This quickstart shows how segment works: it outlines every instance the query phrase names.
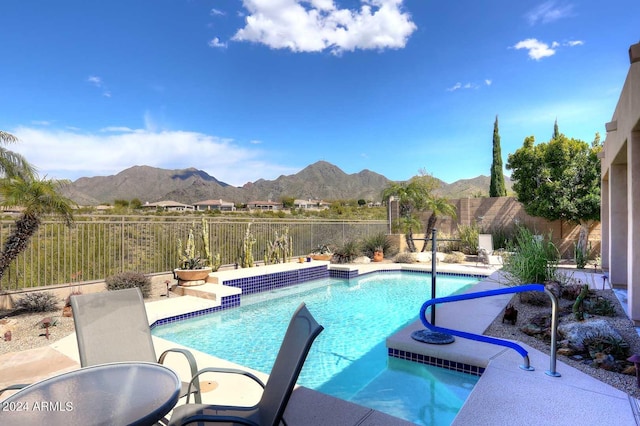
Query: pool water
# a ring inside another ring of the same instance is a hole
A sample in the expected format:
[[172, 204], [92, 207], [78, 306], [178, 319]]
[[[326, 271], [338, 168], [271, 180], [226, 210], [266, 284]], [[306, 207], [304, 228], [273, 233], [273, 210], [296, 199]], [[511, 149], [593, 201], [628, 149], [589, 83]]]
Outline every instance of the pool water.
[[[303, 386], [420, 424], [449, 425], [478, 380], [475, 376], [388, 357], [385, 342], [386, 338], [417, 319], [421, 305], [431, 297], [431, 274], [404, 272], [370, 274], [351, 280], [329, 278], [258, 294], [242, 296], [242, 306], [200, 317], [156, 327], [152, 331], [154, 335], [266, 373], [270, 372], [291, 316], [299, 304], [304, 301], [312, 314], [325, 328], [313, 345], [297, 382]], [[479, 281], [472, 277], [438, 275], [436, 296], [441, 297], [462, 291]]]

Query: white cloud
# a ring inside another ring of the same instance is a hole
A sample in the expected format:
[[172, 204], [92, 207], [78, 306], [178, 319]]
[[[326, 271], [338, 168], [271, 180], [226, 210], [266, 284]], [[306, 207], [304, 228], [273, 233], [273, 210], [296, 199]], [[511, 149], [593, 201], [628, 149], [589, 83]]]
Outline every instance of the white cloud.
[[261, 43], [275, 49], [288, 49], [295, 52], [316, 52], [328, 50], [335, 54], [358, 49], [369, 49], [404, 48], [409, 37], [417, 29], [409, 14], [403, 11], [403, 0], [361, 0], [361, 8], [357, 10], [338, 8], [333, 0], [242, 0], [249, 14], [245, 18], [245, 27], [237, 31], [232, 40]]
[[208, 45], [213, 48], [227, 48], [227, 43], [223, 42], [222, 43], [218, 37], [216, 37], [209, 41]]
[[102, 87], [102, 80], [100, 77], [96, 76], [89, 76], [87, 79], [87, 81], [91, 83], [97, 87]]
[[557, 52], [547, 44], [536, 39], [526, 39], [515, 44], [513, 47], [518, 50], [520, 49], [524, 49], [528, 50], [528, 54], [531, 59], [537, 60], [554, 55]]
[[558, 2], [554, 0], [550, 0], [541, 4], [527, 13], [526, 18], [530, 25], [535, 25], [538, 23], [547, 24], [572, 15], [573, 8], [573, 4], [558, 4]]
[[[478, 89], [482, 86], [481, 85], [476, 83], [468, 82], [464, 84], [460, 82], [455, 83], [452, 87], [446, 89], [446, 90], [451, 92], [459, 90]], [[482, 82], [487, 86], [491, 86], [492, 82], [492, 80], [486, 79]]]
[[102, 78], [98, 76], [90, 76], [87, 78], [87, 82], [91, 83], [93, 85], [98, 88], [103, 89], [102, 92], [103, 96], [110, 98], [111, 97], [111, 93], [106, 87], [103, 82]]
[[40, 174], [52, 178], [66, 178], [74, 180], [84, 176], [113, 175], [134, 165], [142, 165], [170, 169], [178, 169], [193, 167], [203, 170], [220, 180], [236, 186], [262, 178], [273, 179], [283, 174], [292, 174], [299, 170], [270, 163], [264, 159], [265, 153], [258, 148], [245, 148], [228, 139], [187, 131], [164, 131], [156, 132], [143, 129], [135, 129], [119, 126], [102, 128], [99, 133], [83, 133], [79, 131], [45, 129], [30, 127], [19, 127], [10, 131], [21, 140], [12, 149], [22, 154], [33, 164], [37, 166]]
[[214, 16], [224, 16], [227, 14], [223, 11], [215, 8], [212, 8], [210, 12], [211, 15]]
[[547, 44], [534, 38], [521, 41], [515, 44], [513, 48], [517, 50], [522, 49], [528, 50], [528, 54], [531, 59], [537, 60], [554, 55], [559, 47], [572, 47], [584, 45], [584, 41], [577, 40], [561, 43], [553, 41], [550, 46]]

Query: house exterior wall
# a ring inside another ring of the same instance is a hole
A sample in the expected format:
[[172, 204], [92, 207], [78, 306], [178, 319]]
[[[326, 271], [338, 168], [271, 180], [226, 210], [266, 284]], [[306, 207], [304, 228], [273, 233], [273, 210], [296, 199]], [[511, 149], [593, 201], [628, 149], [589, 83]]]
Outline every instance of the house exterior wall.
[[640, 231], [640, 43], [631, 46], [629, 50], [630, 68], [611, 121], [606, 124], [607, 133], [601, 158], [601, 175], [603, 192], [601, 206], [601, 216], [603, 221], [602, 232], [602, 251], [603, 267], [609, 271], [610, 281], [613, 286], [627, 289], [629, 317], [640, 325], [640, 238], [634, 238]]

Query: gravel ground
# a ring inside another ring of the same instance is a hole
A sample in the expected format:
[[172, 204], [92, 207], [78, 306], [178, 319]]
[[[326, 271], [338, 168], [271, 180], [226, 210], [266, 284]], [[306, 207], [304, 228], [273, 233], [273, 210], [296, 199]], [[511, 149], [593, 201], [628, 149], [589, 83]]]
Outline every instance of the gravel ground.
[[[62, 316], [61, 306], [59, 311], [43, 313], [18, 314], [6, 311], [0, 311], [0, 318], [16, 319], [17, 323], [13, 328], [11, 341], [5, 341], [0, 335], [0, 355], [12, 352], [21, 351], [48, 345], [74, 332], [74, 324], [72, 318]], [[518, 321], [516, 325], [502, 322], [502, 315], [498, 316], [485, 332], [487, 335], [520, 341], [545, 353], [549, 353], [550, 349], [548, 344], [522, 332], [519, 327], [525, 324], [526, 319], [530, 318], [537, 314], [550, 312], [550, 307], [542, 307], [521, 303], [517, 294], [511, 301], [518, 311]], [[562, 355], [558, 355], [558, 360], [570, 365], [595, 378], [623, 391], [636, 398], [640, 398], [640, 393], [635, 376], [626, 375], [595, 368]], [[626, 316], [618, 300], [610, 289], [596, 292], [602, 296], [608, 298], [615, 305], [617, 315], [613, 317], [604, 317], [620, 334], [630, 346], [630, 353], [640, 353], [640, 337], [632, 323]], [[152, 286], [152, 291], [148, 301], [161, 299], [166, 292], [166, 287], [164, 283], [157, 283]], [[40, 325], [40, 321], [48, 317], [57, 321], [56, 325], [49, 328], [49, 339], [44, 336], [45, 331]], [[561, 306], [571, 305], [571, 301], [561, 301]], [[557, 371], [562, 372], [560, 366]]]
[[[75, 331], [73, 317], [62, 317], [62, 303], [60, 303], [58, 310], [50, 312], [32, 313], [23, 313], [0, 310], [0, 319], [8, 318], [10, 320], [16, 319], [17, 323], [12, 328], [12, 335], [10, 341], [5, 341], [2, 334], [0, 336], [0, 355], [45, 346], [67, 336]], [[166, 292], [166, 285], [162, 282], [152, 284], [150, 296], [145, 301], [160, 300]], [[45, 335], [46, 330], [41, 327], [40, 322], [46, 318], [50, 318], [56, 322], [55, 326], [49, 327], [49, 339]]]
[[[518, 311], [518, 320], [516, 326], [509, 323], [502, 323], [502, 315], [499, 315], [483, 334], [519, 341], [528, 345], [546, 354], [550, 354], [550, 347], [548, 343], [526, 334], [520, 330], [521, 326], [525, 325], [527, 320], [538, 314], [548, 313], [552, 312], [550, 306], [536, 306], [526, 303], [521, 303], [518, 295], [515, 295], [511, 302]], [[635, 375], [627, 375], [592, 367], [581, 361], [577, 361], [559, 354], [556, 359], [565, 363], [636, 398], [640, 398], [640, 392]], [[597, 317], [607, 320], [612, 326], [630, 346], [630, 354], [640, 354], [640, 337], [633, 324], [628, 318], [612, 290], [599, 290], [594, 293], [610, 300], [616, 309], [616, 317]], [[564, 308], [571, 309], [572, 302], [560, 299], [560, 311]], [[565, 320], [572, 320], [572, 314], [565, 317], [559, 316], [560, 324]], [[562, 373], [559, 365], [558, 372]]]

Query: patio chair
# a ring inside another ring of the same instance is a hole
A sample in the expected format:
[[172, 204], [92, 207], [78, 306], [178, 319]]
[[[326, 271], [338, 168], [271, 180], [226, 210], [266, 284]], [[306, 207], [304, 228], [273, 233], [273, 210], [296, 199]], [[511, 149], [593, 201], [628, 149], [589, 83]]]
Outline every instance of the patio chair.
[[[136, 361], [164, 363], [166, 356], [172, 352], [181, 354], [188, 360], [192, 378], [198, 370], [194, 356], [187, 350], [175, 348], [163, 352], [157, 361], [143, 298], [140, 289], [135, 288], [71, 296], [71, 303], [81, 364], [82, 367], [114, 362], [129, 362]], [[198, 383], [192, 391], [189, 382], [183, 382], [180, 397], [186, 396], [188, 392], [193, 393], [196, 401], [201, 402]]]
[[266, 384], [253, 374], [242, 370], [219, 368], [205, 368], [198, 372], [191, 383], [195, 382], [198, 376], [204, 373], [223, 373], [240, 374], [257, 382], [263, 389], [262, 397], [254, 407], [245, 407], [221, 406], [202, 404], [189, 404], [189, 396], [186, 404], [174, 408], [169, 425], [181, 425], [194, 424], [200, 422], [223, 422], [253, 425], [276, 425], [284, 421], [283, 416], [285, 409], [311, 346], [316, 338], [324, 328], [315, 321], [303, 302], [295, 312], [290, 322]]
[[492, 234], [479, 234], [478, 239], [478, 253], [476, 265], [479, 261], [488, 266], [495, 265], [502, 265], [502, 257], [499, 255], [495, 255], [496, 251], [494, 251]]

